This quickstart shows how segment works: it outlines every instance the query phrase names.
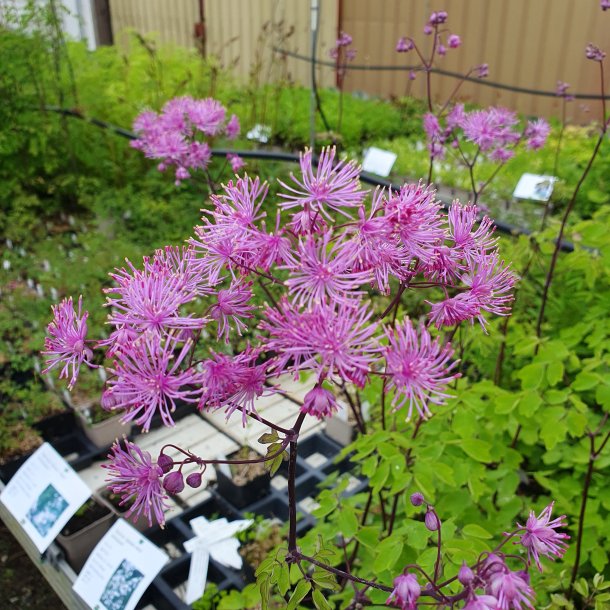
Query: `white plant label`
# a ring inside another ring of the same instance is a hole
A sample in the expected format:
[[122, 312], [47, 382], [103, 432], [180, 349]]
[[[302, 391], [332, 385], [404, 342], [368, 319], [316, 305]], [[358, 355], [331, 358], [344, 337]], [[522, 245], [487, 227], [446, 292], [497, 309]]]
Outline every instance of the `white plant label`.
[[238, 552], [240, 543], [234, 536], [252, 525], [253, 520], [239, 520], [228, 522], [225, 517], [211, 522], [201, 516], [190, 521], [191, 527], [196, 536], [184, 543], [185, 550], [192, 554], [189, 572], [185, 602], [191, 604], [203, 595], [206, 583], [210, 556], [218, 563], [236, 569], [240, 569], [242, 565], [242, 559]]
[[525, 199], [545, 202], [549, 200], [554, 188], [554, 184], [558, 179], [553, 176], [524, 173], [521, 177], [512, 195], [518, 199]]
[[362, 168], [365, 172], [373, 173], [384, 177], [388, 177], [397, 158], [395, 153], [374, 147], [370, 147], [365, 152]]
[[17, 520], [40, 553], [44, 552], [74, 514], [91, 495], [91, 491], [72, 468], [49, 443], [44, 443], [23, 465], [12, 478], [0, 495], [0, 500]]
[[123, 519], [118, 519], [91, 553], [73, 586], [74, 591], [94, 610], [133, 610], [151, 582], [168, 560], [168, 556]]

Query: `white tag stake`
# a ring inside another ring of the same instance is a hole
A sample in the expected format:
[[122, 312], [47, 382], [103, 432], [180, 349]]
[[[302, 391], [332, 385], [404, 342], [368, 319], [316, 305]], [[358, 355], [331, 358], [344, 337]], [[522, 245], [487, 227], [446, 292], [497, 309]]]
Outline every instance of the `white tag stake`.
[[185, 542], [184, 547], [186, 551], [192, 554], [186, 591], [185, 602], [191, 604], [203, 595], [206, 583], [210, 556], [217, 562], [228, 567], [238, 569], [242, 567], [242, 559], [237, 551], [241, 543], [234, 536], [252, 525], [253, 520], [237, 520], [229, 523], [225, 517], [211, 522], [201, 516], [190, 521], [191, 528], [195, 532], [195, 537]]

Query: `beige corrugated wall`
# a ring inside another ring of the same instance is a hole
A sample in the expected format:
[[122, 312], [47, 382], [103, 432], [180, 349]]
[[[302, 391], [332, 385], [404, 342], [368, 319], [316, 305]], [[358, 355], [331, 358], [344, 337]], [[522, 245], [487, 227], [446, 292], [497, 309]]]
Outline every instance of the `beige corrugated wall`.
[[[462, 37], [461, 49], [451, 50], [438, 66], [451, 71], [465, 72], [474, 65], [487, 62], [490, 69], [489, 80], [520, 87], [553, 91], [558, 79], [571, 83], [573, 92], [599, 93], [599, 66], [584, 58], [584, 47], [589, 40], [610, 51], [610, 13], [601, 13], [598, 0], [406, 0], [320, 0], [322, 6], [318, 57], [325, 61], [338, 31], [338, 14], [342, 15], [341, 28], [353, 35], [357, 64], [403, 66], [416, 60], [414, 53], [397, 55], [394, 50], [397, 39], [403, 35], [413, 35], [425, 48], [429, 41], [421, 31], [431, 10], [447, 10], [449, 14], [448, 29]], [[225, 66], [234, 65], [236, 73], [243, 81], [248, 78], [254, 66], [260, 62], [261, 68], [254, 71], [262, 82], [282, 76], [307, 85], [310, 80], [308, 63], [289, 57], [284, 65], [271, 50], [277, 46], [302, 55], [310, 54], [310, 0], [204, 0], [208, 51], [218, 55]], [[199, 0], [110, 0], [114, 35], [127, 28], [134, 28], [144, 34], [156, 32], [160, 41], [194, 47], [194, 25], [199, 19]], [[548, 116], [557, 115], [560, 110], [559, 100], [465, 83], [459, 92], [462, 99], [479, 103], [504, 105], [527, 114]], [[425, 96], [424, 78], [420, 75], [413, 84], [408, 82], [406, 71], [354, 71], [347, 75], [346, 88], [380, 96], [401, 95], [408, 92], [419, 97]], [[584, 122], [598, 115], [599, 102], [575, 102], [570, 105], [569, 114], [573, 121]], [[444, 101], [458, 81], [448, 77], [432, 76], [436, 101]], [[321, 86], [334, 84], [332, 67], [319, 67], [318, 73]], [[588, 114], [583, 108], [583, 104], [591, 107]], [[293, 28], [292, 35], [284, 37]]]
[[[449, 13], [448, 29], [462, 37], [462, 47], [450, 51], [438, 63], [438, 67], [451, 71], [465, 73], [473, 66], [484, 62], [489, 64], [489, 81], [526, 88], [554, 91], [558, 80], [570, 82], [572, 91], [582, 93], [600, 93], [599, 64], [585, 59], [585, 45], [591, 41], [610, 52], [610, 12], [602, 13], [598, 0], [436, 0], [432, 2], [425, 0], [343, 0], [342, 28], [353, 36], [358, 51], [357, 62], [366, 65], [405, 65], [418, 62], [415, 53], [397, 54], [394, 49], [399, 36], [412, 35], [427, 51], [431, 40], [421, 32], [431, 10], [445, 10]], [[510, 107], [526, 114], [551, 116], [560, 114], [560, 103], [557, 99], [507, 91], [466, 82], [459, 92], [462, 98], [484, 105], [493, 104]], [[406, 72], [354, 72], [348, 75], [347, 88], [383, 96], [401, 95], [408, 91], [419, 97], [425, 97], [425, 78], [420, 75], [410, 86]], [[576, 122], [585, 122], [599, 115], [599, 102], [586, 100], [589, 112], [582, 108], [583, 102], [575, 101], [569, 105], [568, 115]], [[448, 77], [432, 76], [436, 102], [444, 102], [459, 81]]]

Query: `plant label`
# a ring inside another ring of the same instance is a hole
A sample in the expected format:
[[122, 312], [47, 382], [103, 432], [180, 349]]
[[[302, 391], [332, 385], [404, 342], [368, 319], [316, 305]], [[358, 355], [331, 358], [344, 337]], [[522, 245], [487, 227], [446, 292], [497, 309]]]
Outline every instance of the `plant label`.
[[397, 158], [395, 153], [374, 147], [366, 148], [362, 166], [363, 170], [366, 172], [373, 173], [384, 177], [388, 177]]
[[10, 481], [0, 495], [0, 500], [17, 520], [40, 553], [44, 552], [68, 521], [91, 495], [91, 491], [70, 466], [49, 443], [44, 443], [23, 465]]
[[555, 176], [539, 175], [524, 173], [521, 177], [513, 193], [513, 197], [517, 199], [524, 199], [545, 202], [549, 200], [554, 188], [554, 184], [557, 180]]
[[242, 565], [242, 560], [238, 552], [240, 543], [234, 536], [252, 525], [253, 520], [239, 520], [228, 522], [225, 517], [211, 522], [201, 516], [190, 521], [191, 527], [196, 536], [184, 543], [185, 550], [192, 554], [189, 572], [185, 602], [191, 604], [203, 595], [206, 583], [210, 556], [217, 562], [228, 567], [239, 569]]
[[74, 591], [94, 610], [133, 610], [151, 582], [169, 559], [165, 553], [148, 540], [125, 520], [119, 518], [97, 545], [87, 560], [73, 586]]

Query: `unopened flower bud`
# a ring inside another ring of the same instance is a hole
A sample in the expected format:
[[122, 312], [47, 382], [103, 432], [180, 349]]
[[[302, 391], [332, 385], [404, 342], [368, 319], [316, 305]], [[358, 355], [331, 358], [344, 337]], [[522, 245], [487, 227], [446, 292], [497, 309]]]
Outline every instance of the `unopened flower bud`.
[[157, 460], [157, 464], [161, 469], [164, 474], [166, 474], [172, 470], [174, 463], [170, 457], [163, 453], [161, 453]]
[[337, 410], [336, 398], [332, 392], [319, 386], [316, 386], [305, 395], [303, 404], [301, 411], [320, 419], [322, 419], [331, 415]]
[[180, 471], [176, 471], [169, 474], [164, 478], [163, 482], [163, 486], [166, 491], [171, 494], [176, 494], [182, 492], [184, 488], [184, 479], [182, 474]]
[[419, 492], [415, 492], [410, 496], [410, 500], [413, 506], [420, 506], [424, 503], [425, 499], [423, 495]]
[[425, 518], [425, 526], [431, 531], [437, 531], [440, 527], [440, 521], [437, 515], [433, 509], [429, 509], [426, 513]]
[[469, 585], [474, 579], [474, 574], [470, 567], [464, 561], [458, 573], [458, 579], [461, 584], [465, 586]]
[[189, 474], [186, 479], [186, 484], [191, 487], [193, 488], [197, 488], [201, 486], [202, 482], [202, 476], [200, 472], [195, 472], [190, 474]]

